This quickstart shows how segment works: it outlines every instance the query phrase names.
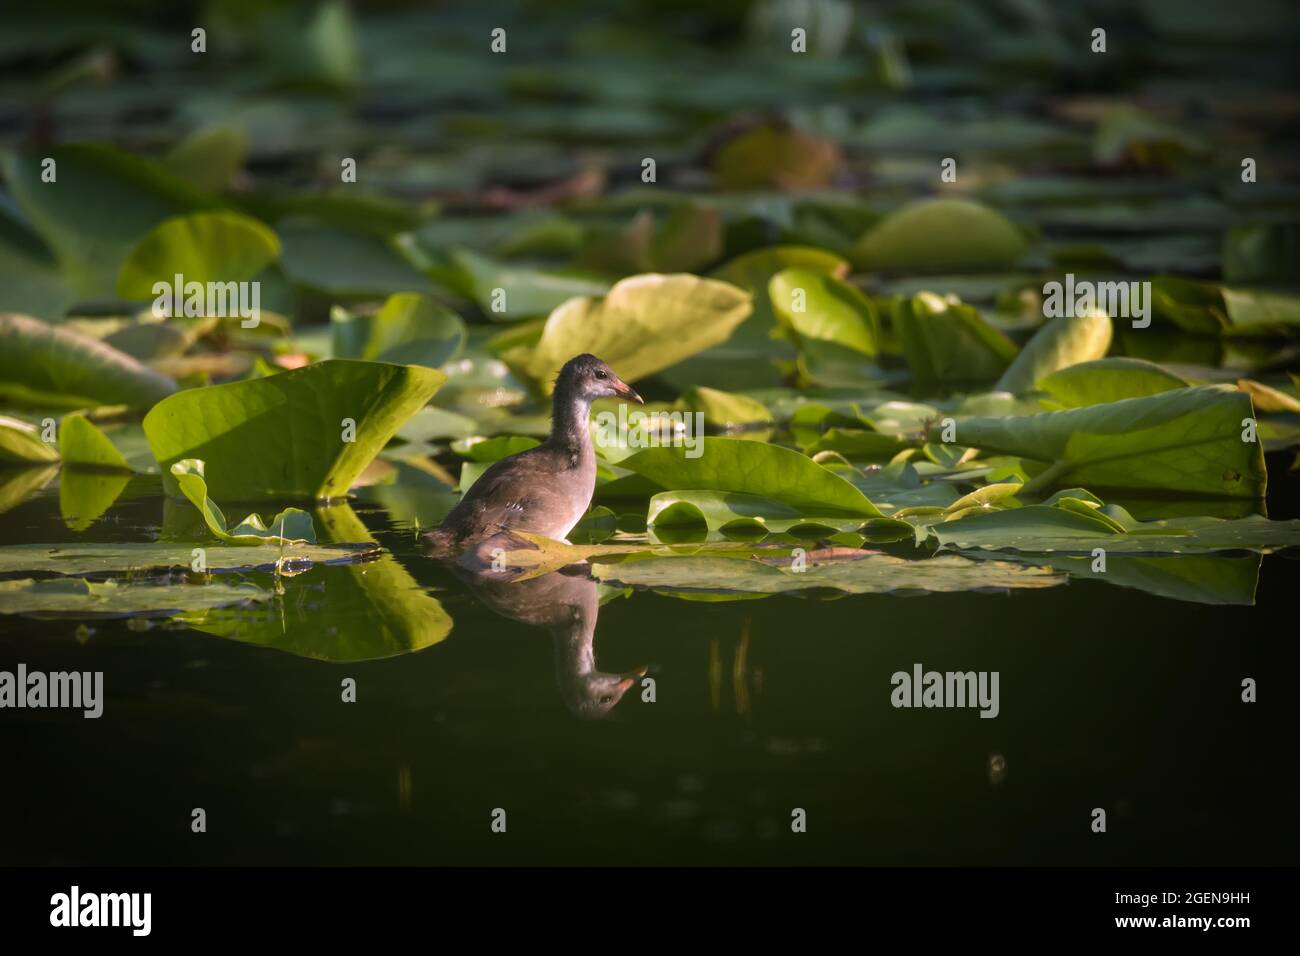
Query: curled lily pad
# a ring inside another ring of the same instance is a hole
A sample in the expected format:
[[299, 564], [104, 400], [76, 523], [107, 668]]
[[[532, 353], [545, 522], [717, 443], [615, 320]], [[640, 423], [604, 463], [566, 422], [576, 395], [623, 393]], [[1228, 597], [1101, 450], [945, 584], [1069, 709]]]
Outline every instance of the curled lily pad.
[[250, 514], [234, 528], [227, 528], [226, 519], [220, 508], [207, 495], [207, 486], [204, 475], [204, 462], [196, 459], [184, 459], [172, 465], [170, 470], [184, 496], [198, 508], [212, 534], [228, 544], [257, 546], [269, 542], [283, 544], [316, 543], [316, 534], [310, 515], [301, 509], [289, 508], [277, 514], [268, 528], [257, 513]]
[[1017, 348], [1004, 334], [986, 323], [975, 308], [925, 291], [909, 299], [900, 297], [895, 300], [891, 313], [892, 325], [917, 383], [932, 386], [938, 383], [970, 383], [991, 381], [1004, 373], [1017, 354]]

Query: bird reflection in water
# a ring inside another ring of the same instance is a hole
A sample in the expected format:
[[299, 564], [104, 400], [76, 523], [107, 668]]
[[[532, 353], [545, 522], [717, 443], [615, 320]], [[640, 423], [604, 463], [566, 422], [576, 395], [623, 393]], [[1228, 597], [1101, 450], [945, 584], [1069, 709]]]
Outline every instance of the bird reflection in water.
[[506, 533], [475, 542], [469, 549], [452, 560], [441, 554], [442, 561], [470, 590], [480, 602], [501, 616], [551, 631], [553, 639], [556, 683], [567, 708], [581, 719], [599, 719], [608, 715], [633, 685], [647, 672], [644, 666], [622, 674], [597, 670], [593, 642], [599, 611], [599, 588], [583, 566], [575, 566], [522, 580], [518, 569], [494, 569], [493, 554], [528, 545]]

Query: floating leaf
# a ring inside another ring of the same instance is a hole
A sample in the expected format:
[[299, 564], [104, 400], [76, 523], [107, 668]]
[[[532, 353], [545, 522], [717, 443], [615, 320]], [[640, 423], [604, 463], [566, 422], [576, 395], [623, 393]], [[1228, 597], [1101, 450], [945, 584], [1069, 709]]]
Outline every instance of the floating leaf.
[[[109, 147], [98, 145], [66, 145], [7, 155], [2, 162], [5, 182], [16, 200], [76, 283], [82, 297], [109, 296], [113, 292], [119, 268], [139, 238], [163, 220], [213, 205], [210, 199], [176, 178], [160, 165]], [[43, 181], [45, 159], [54, 160], [57, 171], [57, 186]]]
[[858, 269], [888, 272], [935, 273], [1000, 270], [1012, 268], [1028, 248], [1028, 243], [1017, 227], [991, 208], [973, 201], [957, 199], [926, 199], [911, 203], [884, 219], [863, 235], [848, 255]]
[[729, 261], [712, 273], [710, 277], [728, 282], [750, 293], [753, 298], [753, 317], [741, 326], [741, 332], [747, 331], [753, 336], [764, 336], [774, 327], [776, 320], [768, 293], [769, 283], [776, 274], [787, 269], [797, 269], [842, 279], [849, 273], [849, 262], [832, 252], [810, 246], [780, 245], [760, 249], [745, 253]]
[[[204, 460], [213, 474], [209, 487], [213, 497], [234, 501], [274, 498], [330, 498], [344, 495], [355, 479], [404, 422], [428, 401], [446, 378], [441, 372], [421, 367], [345, 360], [331, 360], [263, 378], [183, 391], [154, 407], [144, 419], [144, 428], [156, 459], [164, 469], [164, 485], [175, 495], [175, 481], [166, 470], [184, 458]], [[354, 441], [345, 441], [346, 419], [354, 423]]]
[[172, 584], [97, 582], [78, 579], [32, 580], [32, 579], [0, 581], [0, 613], [36, 617], [96, 619], [118, 617], [168, 615], [195, 610], [268, 600], [272, 593], [249, 583]]
[[768, 187], [783, 189], [805, 189], [828, 185], [843, 162], [840, 153], [834, 142], [803, 132], [784, 123], [765, 123], [741, 132], [720, 147], [714, 155], [712, 165], [720, 186], [725, 189], [750, 189]]
[[[29, 544], [0, 546], [0, 573], [54, 573], [64, 575], [121, 575], [173, 569], [190, 570], [195, 560], [195, 545], [160, 542], [140, 543], [79, 542], [75, 544]], [[215, 573], [253, 570], [272, 571], [279, 567], [296, 571], [306, 569], [316, 564], [337, 564], [371, 560], [383, 552], [377, 544], [296, 545], [288, 550], [277, 544], [264, 544], [253, 547], [206, 546], [202, 548], [208, 571]]]
[[1036, 553], [1065, 552], [1090, 555], [1098, 547], [1109, 553], [1172, 554], [1201, 554], [1219, 551], [1252, 550], [1264, 553], [1300, 545], [1300, 520], [1273, 521], [1258, 515], [1235, 519], [1194, 516], [1139, 522], [1114, 505], [1094, 509], [1069, 497], [1053, 503], [969, 515], [930, 526], [929, 532], [942, 546], [962, 550], [980, 549], [1007, 550]]
[[774, 499], [809, 514], [848, 516], [879, 517], [880, 512], [865, 495], [850, 483], [800, 453], [780, 446], [729, 438], [705, 437], [697, 457], [691, 458], [684, 447], [661, 447], [645, 449], [621, 462], [621, 466], [643, 476], [664, 489], [677, 490], [736, 492]]
[[952, 383], [970, 383], [992, 381], [1004, 372], [1017, 355], [1017, 348], [1005, 335], [985, 322], [974, 308], [923, 292], [909, 299], [900, 297], [894, 301], [891, 313], [892, 323], [915, 380], [921, 384]]
[[773, 276], [769, 284], [768, 295], [775, 313], [802, 338], [833, 343], [873, 357], [879, 352], [879, 321], [871, 302], [854, 287], [832, 276], [804, 269], [787, 269]]
[[593, 565], [592, 574], [604, 584], [673, 592], [738, 592], [756, 594], [773, 594], [825, 589], [850, 594], [876, 594], [898, 592], [930, 592], [935, 593], [1053, 587], [1065, 582], [1065, 576], [1045, 567], [1032, 567], [1010, 562], [982, 562], [950, 554], [922, 560], [909, 560], [879, 553], [864, 552], [858, 557], [819, 562], [811, 554], [803, 570], [740, 558], [709, 556], [671, 557]]
[[[156, 226], [135, 245], [120, 269], [116, 285], [117, 294], [127, 300], [156, 299], [155, 283], [163, 283], [171, 291], [177, 275], [182, 276], [183, 285], [217, 283], [221, 285], [220, 296], [228, 305], [213, 314], [225, 316], [236, 314], [237, 289], [229, 284], [250, 280], [279, 257], [280, 243], [275, 233], [259, 221], [233, 212], [217, 211], [190, 214], [169, 219]], [[173, 304], [171, 314], [182, 314], [182, 303]]]
[[1104, 357], [1111, 344], [1112, 332], [1111, 319], [1104, 314], [1095, 313], [1081, 316], [1064, 316], [1051, 319], [1035, 334], [1014, 359], [995, 386], [997, 390], [1021, 393], [1032, 391], [1041, 378], [1068, 367]]
[[780, 533], [800, 528], [817, 528], [832, 532], [860, 529], [865, 520], [863, 516], [855, 516], [806, 514], [780, 501], [755, 495], [713, 491], [674, 491], [657, 494], [651, 498], [646, 518], [647, 526], [657, 532], [672, 528], [698, 528], [713, 532], [720, 531], [734, 533]]
[[331, 312], [334, 357], [419, 365], [437, 368], [454, 359], [463, 348], [466, 336], [465, 327], [459, 316], [429, 296], [417, 293], [398, 293], [389, 297], [375, 314], [353, 314], [337, 307]]
[[300, 509], [290, 508], [277, 514], [268, 528], [257, 513], [251, 514], [234, 527], [228, 529], [225, 517], [221, 510], [207, 495], [207, 486], [204, 475], [204, 462], [196, 459], [184, 459], [173, 464], [169, 469], [184, 496], [198, 508], [212, 534], [227, 544], [246, 546], [257, 546], [270, 542], [286, 545], [303, 543], [316, 544], [316, 536], [310, 515]]
[[1040, 379], [1037, 386], [1063, 405], [1073, 407], [1102, 404], [1128, 398], [1142, 397], [1189, 386], [1187, 381], [1155, 363], [1129, 357], [1111, 357], [1069, 366]]
[[730, 429], [742, 426], [771, 423], [773, 419], [766, 406], [752, 398], [707, 387], [699, 386], [685, 390], [674, 407], [685, 411], [702, 413], [707, 427], [719, 429]]
[[176, 144], [163, 159], [164, 165], [181, 180], [207, 191], [219, 192], [227, 188], [231, 180], [245, 162], [249, 147], [248, 138], [241, 127], [223, 124], [198, 129]]
[[59, 427], [59, 453], [66, 466], [113, 471], [131, 472], [130, 465], [105, 434], [82, 414], [71, 414], [63, 417]]
[[60, 456], [53, 444], [42, 440], [37, 426], [21, 420], [5, 416], [0, 416], [0, 464], [34, 464], [58, 461]]
[[604, 298], [579, 298], [568, 301], [550, 314], [525, 366], [526, 373], [549, 392], [560, 368], [573, 356], [587, 351], [600, 356], [627, 382], [642, 378], [723, 341], [751, 313], [750, 295], [727, 283], [684, 274], [670, 275], [649, 274], [619, 281]]
[[[1025, 416], [959, 419], [955, 441], [984, 451], [1047, 462], [1049, 469], [1036, 475], [1032, 483], [1035, 491], [1067, 482], [1091, 487], [1159, 491], [1197, 495], [1260, 498], [1264, 495], [1267, 480], [1261, 445], [1243, 440], [1243, 420], [1254, 416], [1249, 397], [1232, 387], [1211, 385], [1172, 391], [1081, 408]], [[932, 441], [940, 436], [935, 428]]]
[[103, 343], [64, 328], [54, 327], [26, 316], [0, 315], [0, 395], [29, 405], [57, 404], [63, 408], [119, 404], [142, 408], [150, 406], [174, 392], [177, 387], [171, 379], [151, 370], [135, 359]]

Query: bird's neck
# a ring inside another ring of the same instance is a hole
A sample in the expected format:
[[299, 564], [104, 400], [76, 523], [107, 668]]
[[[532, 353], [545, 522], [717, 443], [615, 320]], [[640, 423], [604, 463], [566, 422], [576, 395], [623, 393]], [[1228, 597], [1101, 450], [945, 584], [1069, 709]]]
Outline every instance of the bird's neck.
[[579, 457], [591, 449], [591, 440], [588, 425], [590, 413], [590, 400], [579, 397], [562, 397], [557, 394], [553, 400], [552, 425], [550, 440], [551, 444]]

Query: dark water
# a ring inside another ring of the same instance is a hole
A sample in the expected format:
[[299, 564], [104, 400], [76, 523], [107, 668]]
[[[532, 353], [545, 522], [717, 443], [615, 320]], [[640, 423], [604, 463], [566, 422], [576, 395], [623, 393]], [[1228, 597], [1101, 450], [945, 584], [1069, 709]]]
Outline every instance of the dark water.
[[[601, 672], [650, 667], [657, 700], [645, 703], [636, 684], [603, 720], [578, 720], [550, 633], [496, 614], [431, 560], [377, 508], [357, 506], [357, 515], [418, 585], [431, 589], [455, 623], [446, 639], [417, 651], [365, 662], [325, 662], [298, 655], [316, 648], [371, 647], [393, 623], [348, 590], [345, 568], [319, 567], [286, 583], [293, 654], [184, 627], [101, 622], [79, 639], [75, 624], [0, 616], [0, 669], [104, 671], [107, 703], [99, 721], [68, 711], [0, 711], [5, 773], [0, 792], [0, 863], [873, 863], [1053, 863], [1270, 864], [1293, 860], [1300, 845], [1291, 818], [1294, 791], [1295, 559], [1265, 557], [1254, 607], [1191, 604], [1087, 580], [1021, 593], [690, 602], [643, 592], [601, 606], [594, 647]], [[975, 710], [893, 709], [889, 676], [918, 662], [928, 669], [1000, 671], [1000, 716], [981, 720]], [[69, 540], [52, 487], [0, 517], [3, 542]], [[158, 532], [161, 500], [147, 487], [86, 531], [83, 540], [147, 540]], [[1294, 488], [1275, 468], [1273, 517], [1293, 515]], [[1242, 678], [1258, 680], [1259, 703], [1240, 702]], [[1095, 806], [1109, 813], [1106, 834], [1089, 830]], [[207, 811], [207, 834], [190, 832], [194, 807]], [[341, 703], [341, 680], [357, 681], [357, 703]], [[792, 809], [807, 811], [807, 833], [791, 833]], [[489, 828], [495, 808], [506, 810], [506, 834]]]

